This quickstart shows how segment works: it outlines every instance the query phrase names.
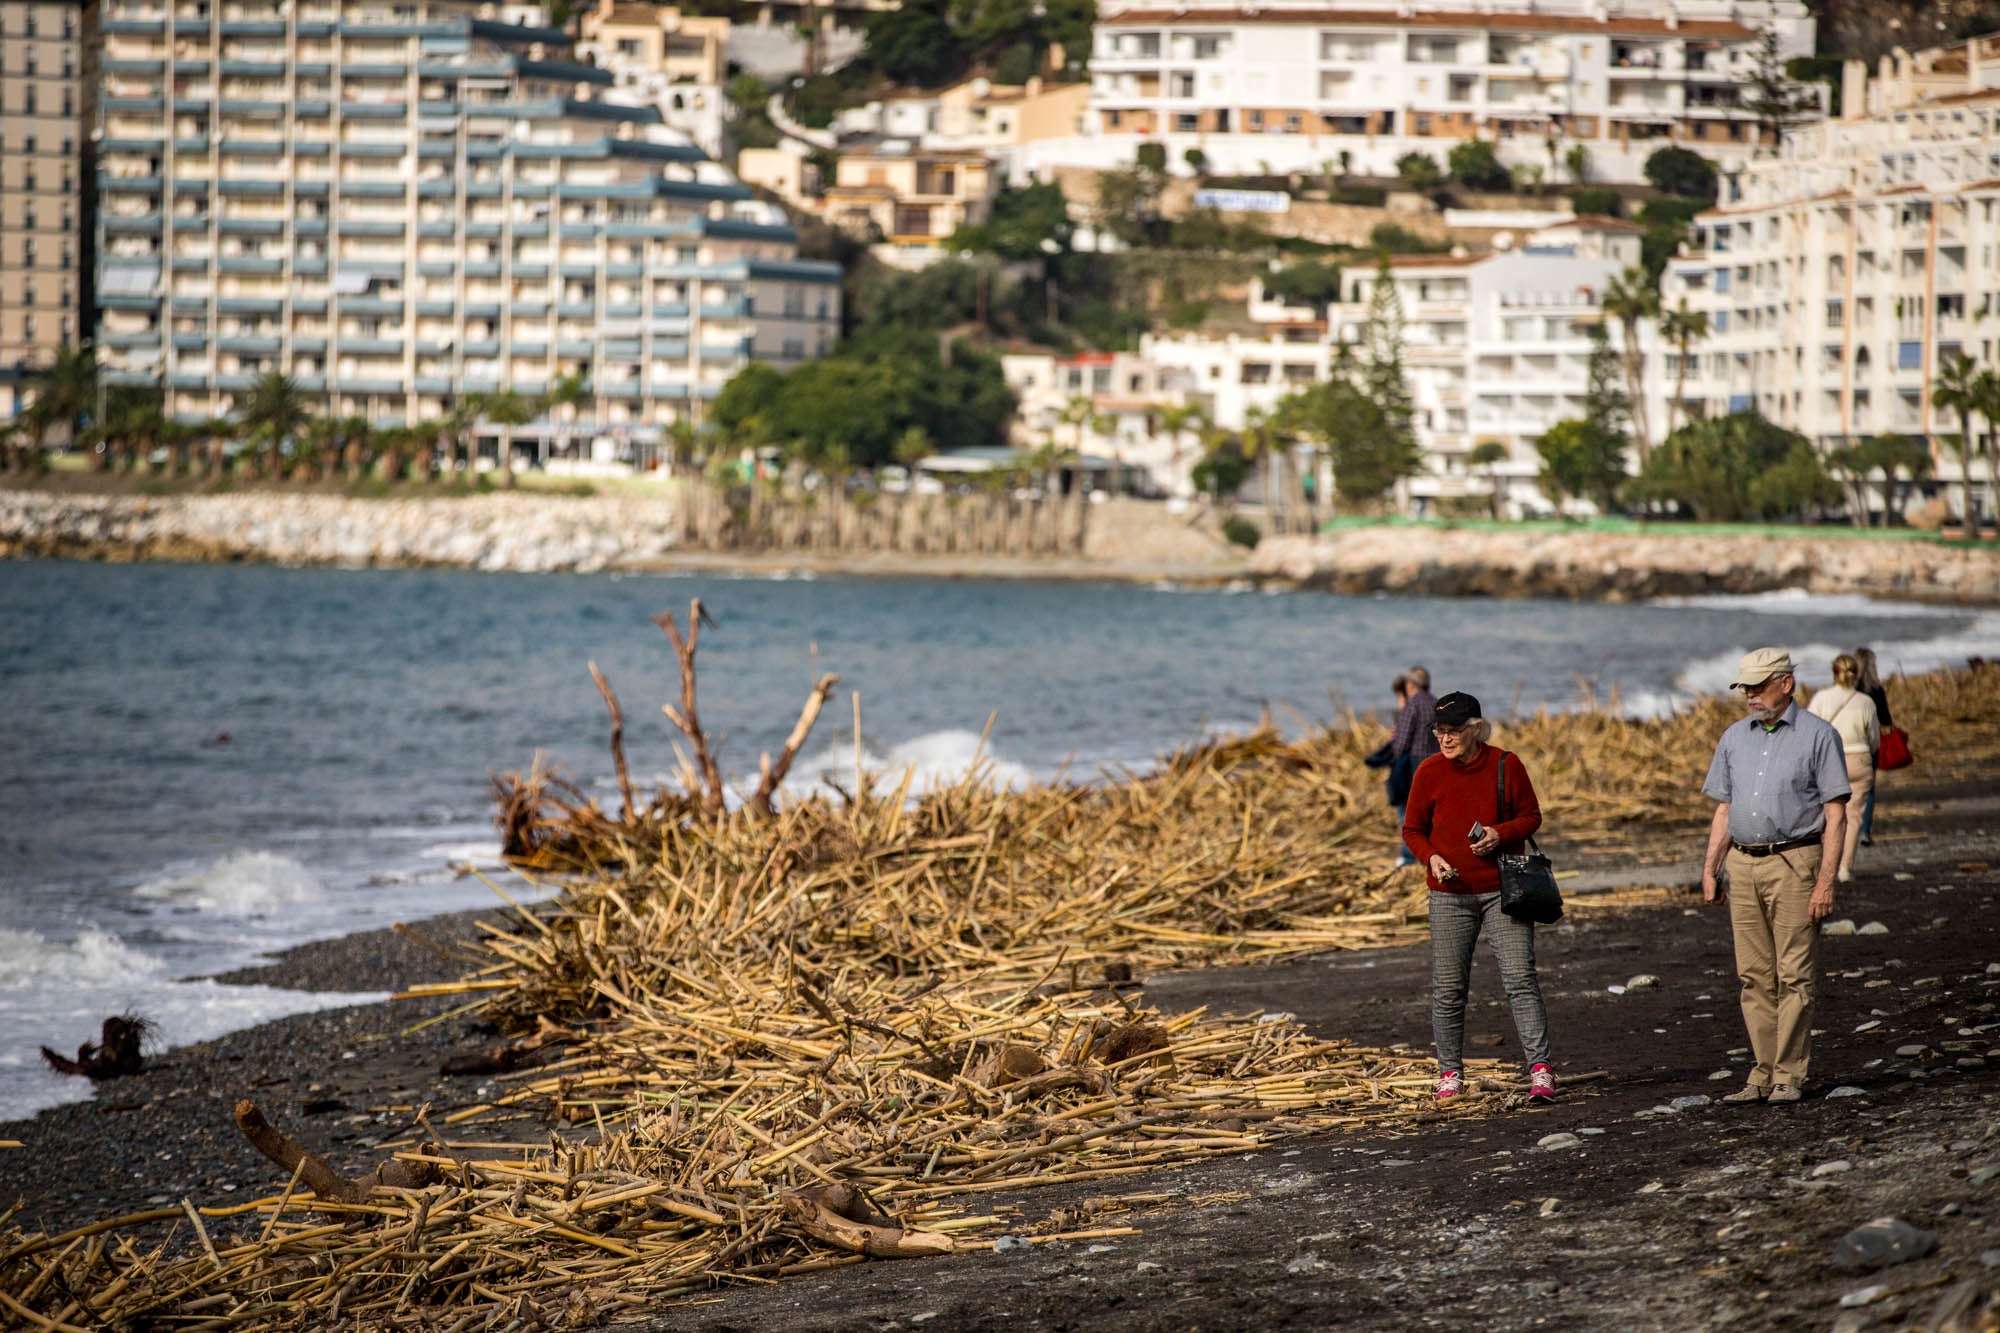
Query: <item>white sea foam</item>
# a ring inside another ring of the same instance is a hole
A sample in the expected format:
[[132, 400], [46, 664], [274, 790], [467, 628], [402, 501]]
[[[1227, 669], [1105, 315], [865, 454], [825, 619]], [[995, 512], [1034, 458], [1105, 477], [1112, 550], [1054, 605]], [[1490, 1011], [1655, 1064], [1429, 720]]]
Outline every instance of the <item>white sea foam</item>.
[[1887, 599], [1858, 594], [1822, 594], [1794, 588], [1751, 594], [1705, 594], [1654, 599], [1652, 605], [1664, 608], [1689, 608], [1755, 612], [1770, 615], [1819, 616], [1851, 616], [1878, 619], [1923, 618], [1933, 619], [1965, 613], [1950, 607]]
[[426, 859], [450, 865], [471, 865], [482, 869], [505, 866], [501, 844], [496, 839], [477, 842], [458, 842], [434, 844], [423, 849], [420, 855]]
[[53, 943], [34, 931], [0, 930], [0, 991], [65, 990], [111, 986], [157, 979], [165, 969], [159, 961], [132, 948], [116, 935], [96, 928], [86, 928], [73, 943]]
[[[966, 730], [946, 729], [922, 735], [891, 746], [885, 753], [872, 748], [864, 735], [860, 763], [864, 773], [872, 776], [878, 786], [900, 784], [908, 771], [911, 793], [958, 781], [976, 765], [994, 788], [1019, 791], [1034, 779], [1027, 767], [997, 756], [990, 745], [982, 747], [980, 734]], [[852, 741], [836, 741], [796, 764], [786, 785], [793, 790], [808, 789], [826, 784], [846, 789], [852, 786], [856, 761]]]
[[[1916, 674], [1947, 666], [1962, 666], [1970, 656], [2000, 657], [2000, 613], [1987, 611], [1973, 615], [1966, 625], [1928, 638], [1899, 641], [1877, 638], [1874, 644], [1883, 673]], [[1715, 694], [1727, 691], [1742, 655], [1760, 644], [1745, 643], [1693, 661], [1681, 673], [1675, 684], [1689, 695]], [[1815, 689], [1830, 682], [1832, 658], [1853, 647], [1822, 642], [1788, 643], [1781, 636], [1773, 635], [1779, 646], [1788, 648], [1797, 664], [1800, 679]]]
[[324, 888], [317, 876], [296, 860], [273, 852], [241, 851], [192, 872], [165, 875], [138, 885], [133, 891], [136, 897], [161, 902], [176, 910], [241, 917], [261, 916], [283, 908], [316, 901], [324, 897]]

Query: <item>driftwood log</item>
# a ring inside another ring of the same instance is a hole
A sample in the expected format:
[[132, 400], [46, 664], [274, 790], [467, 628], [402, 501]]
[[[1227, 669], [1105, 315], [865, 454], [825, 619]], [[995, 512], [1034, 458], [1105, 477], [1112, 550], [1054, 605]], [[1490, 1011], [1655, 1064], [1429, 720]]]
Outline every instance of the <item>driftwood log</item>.
[[840, 1183], [788, 1191], [779, 1200], [786, 1216], [806, 1234], [845, 1251], [881, 1258], [922, 1257], [951, 1253], [954, 1247], [950, 1237], [941, 1233], [904, 1229], [892, 1218], [873, 1207], [862, 1192], [850, 1184]]
[[109, 1017], [102, 1022], [100, 1043], [81, 1043], [74, 1059], [63, 1056], [45, 1045], [40, 1047], [41, 1054], [53, 1070], [60, 1074], [102, 1080], [140, 1073], [143, 1067], [142, 1041], [153, 1025], [144, 1018], [129, 1014]]
[[584, 1034], [551, 1022], [546, 1016], [537, 1015], [538, 1032], [518, 1041], [499, 1043], [486, 1047], [453, 1055], [442, 1063], [440, 1073], [447, 1075], [495, 1074], [536, 1067], [558, 1058], [565, 1047], [580, 1040]]
[[[361, 1178], [345, 1177], [323, 1158], [300, 1145], [273, 1126], [254, 1103], [246, 1099], [237, 1102], [233, 1116], [238, 1127], [255, 1149], [288, 1173], [293, 1174], [321, 1200], [348, 1203], [363, 1203], [379, 1189], [421, 1189], [437, 1182], [439, 1174], [436, 1166], [427, 1160], [414, 1162], [392, 1159]], [[426, 1144], [425, 1153], [436, 1155], [440, 1148]]]

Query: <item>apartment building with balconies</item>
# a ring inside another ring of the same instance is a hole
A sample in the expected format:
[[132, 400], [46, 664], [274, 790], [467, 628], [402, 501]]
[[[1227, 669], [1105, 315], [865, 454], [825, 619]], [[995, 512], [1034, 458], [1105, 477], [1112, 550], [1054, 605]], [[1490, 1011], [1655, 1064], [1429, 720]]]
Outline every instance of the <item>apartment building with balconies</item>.
[[1393, 176], [1398, 158], [1417, 151], [1443, 162], [1451, 147], [1468, 137], [1492, 140], [1505, 164], [1542, 168], [1559, 180], [1569, 146], [1581, 144], [1591, 156], [1593, 180], [1640, 181], [1645, 157], [1663, 145], [1684, 145], [1726, 164], [1748, 159], [1760, 135], [1755, 115], [1742, 105], [1745, 77], [1754, 65], [1762, 29], [1775, 29], [1783, 56], [1808, 55], [1813, 49], [1814, 21], [1799, 0], [1496, 0], [1479, 4], [1432, 0], [1388, 8], [1344, 0], [1275, 0], [1232, 7], [1165, 7], [1149, 0], [1101, 10], [1091, 62], [1093, 135], [1036, 146], [1021, 167], [1129, 165], [1140, 142], [1163, 143], [1176, 171], [1189, 150], [1200, 150], [1208, 170], [1224, 174], [1334, 170]]
[[723, 157], [728, 104], [724, 91], [731, 24], [726, 17], [706, 17], [685, 13], [676, 6], [621, 0], [602, 0], [582, 15], [578, 55], [613, 73], [619, 88], [635, 90], [660, 111], [666, 125], [685, 134], [713, 158]]
[[[1858, 62], [1847, 66], [1840, 118], [1797, 129], [1775, 155], [1753, 161], [1733, 183], [1734, 197], [1694, 221], [1694, 240], [1663, 274], [1662, 306], [1703, 312], [1711, 329], [1682, 363], [1677, 353], [1657, 359], [1650, 392], [1662, 406], [1678, 392], [1679, 418], [1751, 409], [1806, 435], [1824, 452], [1882, 433], [1922, 439], [1932, 448], [1938, 479], [1957, 481], [1959, 464], [1948, 440], [1964, 427], [1954, 414], [1931, 403], [1940, 367], [1960, 354], [1988, 366], [2000, 361], [2000, 34], [1945, 48], [1885, 58], [1873, 76]], [[1979, 450], [1996, 448], [1992, 422], [1981, 420]]]
[[96, 0], [16, 0], [0, 5], [0, 420], [11, 418], [20, 407], [25, 378], [53, 360], [59, 348], [81, 344], [89, 330], [94, 232], [90, 130], [95, 110], [97, 71]]
[[99, 152], [99, 338], [110, 384], [158, 385], [176, 415], [215, 415], [267, 371], [284, 371], [332, 412], [389, 424], [436, 419], [464, 395], [508, 389], [534, 396], [565, 377], [582, 376], [592, 392], [567, 428], [641, 442], [703, 405], [751, 358], [791, 364], [827, 350], [839, 329], [838, 266], [798, 261], [794, 230], [650, 107], [619, 95], [611, 72], [575, 61], [567, 35], [554, 29], [477, 17], [483, 6], [442, 0], [297, 0], [285, 11], [234, 0], [107, 0]]
[[[1621, 330], [1606, 326], [1601, 304], [1611, 280], [1639, 262], [1643, 229], [1613, 218], [1577, 218], [1531, 232], [1517, 245], [1482, 257], [1406, 256], [1391, 262], [1404, 328], [1404, 364], [1411, 385], [1425, 470], [1408, 484], [1411, 499], [1488, 498], [1497, 485], [1502, 503], [1517, 514], [1548, 509], [1536, 482], [1542, 468], [1536, 442], [1550, 427], [1585, 413], [1593, 330], [1602, 327], [1614, 349], [1623, 349]], [[1362, 339], [1378, 272], [1364, 269], [1347, 276], [1347, 301], [1330, 309], [1329, 337], [1337, 343]], [[1475, 467], [1468, 460], [1474, 447], [1489, 442], [1501, 445], [1506, 455], [1497, 463]], [[1641, 352], [1651, 356], [1656, 336], [1651, 320], [1640, 325]]]
[[941, 243], [961, 226], [982, 224], [989, 217], [1000, 177], [984, 152], [922, 148], [904, 141], [892, 141], [842, 154], [833, 183], [825, 187], [818, 209], [827, 222], [853, 235], [882, 244], [886, 256], [899, 262], [920, 263], [942, 255]]

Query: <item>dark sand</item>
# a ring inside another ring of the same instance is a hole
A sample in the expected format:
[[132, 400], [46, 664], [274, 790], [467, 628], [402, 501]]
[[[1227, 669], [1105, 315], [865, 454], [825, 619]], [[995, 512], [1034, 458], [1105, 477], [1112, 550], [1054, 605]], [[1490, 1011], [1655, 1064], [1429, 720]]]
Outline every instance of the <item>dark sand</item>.
[[[1703, 1106], [1650, 1115], [1675, 1097], [1713, 1096], [1736, 1087], [1744, 1064], [1726, 921], [1683, 894], [1636, 910], [1580, 910], [1542, 937], [1541, 961], [1560, 1070], [1606, 1076], [1570, 1084], [1556, 1108], [1419, 1122], [1406, 1132], [1330, 1135], [1109, 1184], [982, 1197], [981, 1210], [1013, 1215], [1018, 1235], [1127, 1224], [1142, 1234], [924, 1261], [867, 1263], [778, 1286], [730, 1291], [646, 1316], [659, 1329], [1237, 1329], [1359, 1327], [1801, 1328], [1922, 1326], [1940, 1300], [1970, 1280], [1975, 1305], [2000, 1294], [2000, 986], [2000, 790], [1926, 786], [1921, 769], [1890, 778], [1857, 883], [1843, 887], [1835, 916], [1885, 923], [1889, 934], [1828, 938], [1813, 1097], [1793, 1108]], [[224, 1204], [283, 1189], [283, 1175], [255, 1154], [230, 1123], [234, 1100], [248, 1095], [300, 1139], [348, 1169], [373, 1166], [428, 1100], [434, 1121], [491, 1093], [491, 1079], [438, 1075], [443, 1055], [492, 1038], [460, 1016], [407, 1034], [451, 1000], [356, 1007], [287, 1020], [156, 1057], [146, 1074], [102, 1085], [96, 1099], [0, 1128], [27, 1147], [0, 1151], [0, 1199], [25, 1201], [16, 1225], [53, 1230], [166, 1203]], [[1321, 1034], [1428, 1046], [1427, 952], [1418, 946], [1155, 977], [1145, 992], [1155, 1006], [1291, 1010]], [[319, 989], [391, 988], [459, 974], [438, 949], [471, 935], [474, 913], [402, 931], [306, 945], [239, 979]], [[1658, 862], [1699, 850], [1699, 830], [1681, 828], [1635, 852], [1552, 848], [1560, 864], [1590, 867], [1571, 889], [1612, 882], [1687, 882], [1693, 867]], [[1842, 1272], [1830, 1259], [1834, 1243], [1854, 1225], [1891, 1213], [1938, 1234], [1935, 1255], [1876, 1274]], [[1481, 953], [1469, 1026], [1473, 1053], [1504, 1055], [1514, 1042], [1489, 956]], [[480, 1119], [478, 1138], [543, 1139], [549, 1125]], [[1879, 1282], [1887, 1294], [1845, 1311], [1840, 1297]], [[1164, 1193], [1166, 1201], [1104, 1207], [1092, 1199]], [[1606, 989], [1644, 972], [1659, 984], [1614, 996]], [[1537, 1147], [1557, 1131], [1580, 1135], [1572, 1146]]]

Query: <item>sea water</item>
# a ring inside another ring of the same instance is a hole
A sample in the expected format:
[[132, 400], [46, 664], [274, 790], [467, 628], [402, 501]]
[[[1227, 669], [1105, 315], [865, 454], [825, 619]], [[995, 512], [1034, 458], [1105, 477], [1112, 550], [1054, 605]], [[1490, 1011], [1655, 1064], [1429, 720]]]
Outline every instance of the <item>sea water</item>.
[[374, 997], [300, 994], [201, 980], [294, 944], [536, 893], [499, 866], [488, 775], [526, 768], [540, 756], [608, 804], [616, 802], [603, 704], [587, 673], [594, 659], [621, 695], [632, 776], [647, 789], [677, 770], [676, 736], [659, 708], [680, 690], [668, 639], [648, 618], [700, 596], [716, 620], [700, 634], [700, 711], [729, 775], [755, 777], [758, 753], [780, 747], [818, 673], [841, 676], [792, 784], [853, 786], [855, 695], [861, 707], [860, 765], [872, 772], [948, 781], [977, 761], [998, 784], [1142, 768], [1178, 744], [1272, 719], [1291, 732], [1387, 705], [1390, 677], [1414, 662], [1430, 667], [1438, 689], [1478, 693], [1493, 716], [1616, 696], [1627, 710], [1658, 711], [1725, 684], [1741, 651], [1774, 642], [1800, 653], [1807, 680], [1824, 680], [1834, 651], [1867, 642], [1890, 668], [1914, 670], [2000, 651], [2000, 616], [1841, 597], [1690, 598], [1648, 605], [1362, 597], [1083, 583], [701, 576], [587, 576], [0, 562], [0, 1052], [0, 1120], [91, 1093], [87, 1083], [48, 1074], [35, 1047], [72, 1051], [113, 1012], [146, 1015], [163, 1045], [181, 1045], [293, 1011]]

